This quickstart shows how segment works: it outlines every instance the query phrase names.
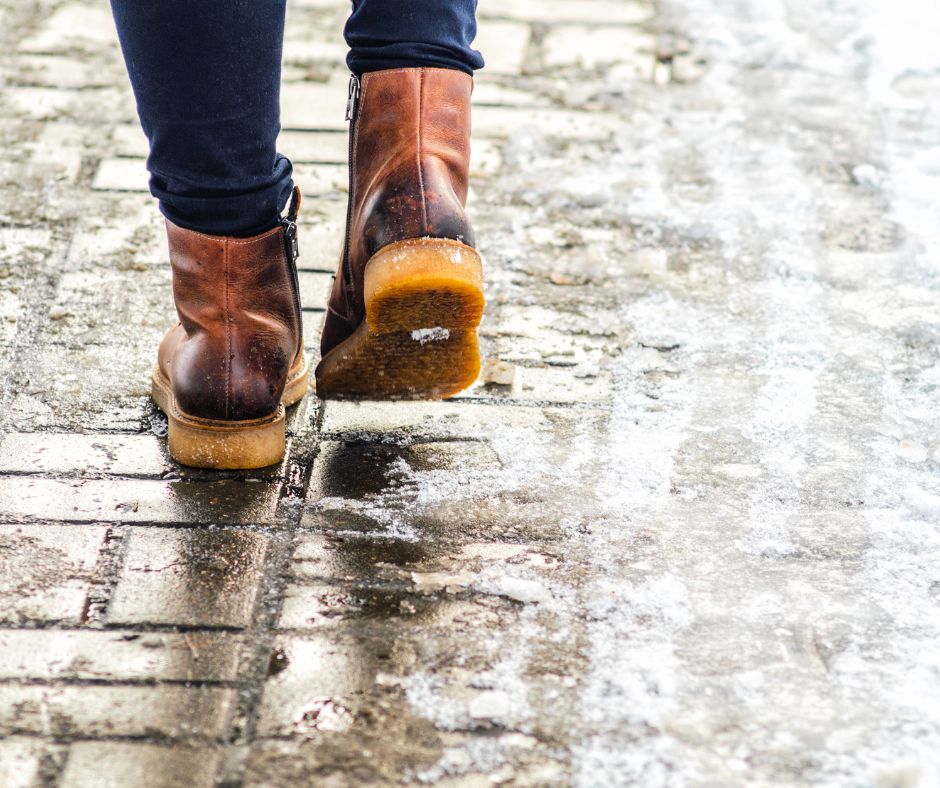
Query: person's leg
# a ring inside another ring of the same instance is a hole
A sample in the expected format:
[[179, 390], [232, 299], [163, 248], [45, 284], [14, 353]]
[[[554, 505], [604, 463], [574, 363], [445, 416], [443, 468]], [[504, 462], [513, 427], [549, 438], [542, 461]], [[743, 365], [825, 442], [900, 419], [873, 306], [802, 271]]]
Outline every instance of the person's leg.
[[371, 71], [408, 67], [434, 67], [460, 70], [470, 74], [484, 65], [481, 55], [470, 46], [476, 35], [476, 0], [353, 0], [353, 10], [345, 29], [345, 37], [350, 48], [347, 63], [351, 71], [358, 76]]
[[279, 217], [292, 192], [290, 162], [276, 153], [275, 144], [279, 128], [279, 87], [285, 0], [112, 0], [112, 6], [143, 129], [150, 143], [151, 188], [166, 219], [173, 288], [179, 323], [168, 331], [159, 348], [150, 391], [157, 405], [168, 417], [170, 454], [183, 464], [214, 468], [255, 468], [281, 462], [285, 449], [284, 408], [302, 398], [308, 387], [308, 372], [303, 347], [296, 261], [296, 214], [299, 192], [286, 218]]
[[112, 7], [142, 126], [150, 144], [151, 192], [159, 199], [162, 212], [177, 226], [213, 234], [248, 236], [273, 227], [292, 190], [290, 161], [276, 153], [275, 143], [279, 129], [279, 93], [285, 0], [112, 0]]
[[465, 209], [468, 187], [470, 143], [470, 103], [473, 70], [483, 65], [481, 56], [470, 47], [475, 33], [475, 0], [356, 0], [345, 34], [351, 47], [348, 62], [352, 71], [348, 108], [351, 124], [349, 209], [346, 241], [321, 335], [322, 359], [316, 370], [318, 396], [326, 398], [439, 398], [453, 395], [473, 382], [481, 366], [476, 332], [483, 310], [482, 263]]

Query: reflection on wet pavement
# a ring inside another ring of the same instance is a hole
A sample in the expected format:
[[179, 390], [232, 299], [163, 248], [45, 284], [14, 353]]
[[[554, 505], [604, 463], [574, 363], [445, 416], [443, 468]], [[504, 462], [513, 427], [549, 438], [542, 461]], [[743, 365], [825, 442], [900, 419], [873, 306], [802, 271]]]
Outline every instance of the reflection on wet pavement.
[[262, 577], [269, 540], [264, 534], [239, 529], [144, 528], [133, 531], [125, 546], [122, 573], [108, 607], [108, 623], [119, 625], [146, 623], [193, 627], [247, 627], [251, 622]]

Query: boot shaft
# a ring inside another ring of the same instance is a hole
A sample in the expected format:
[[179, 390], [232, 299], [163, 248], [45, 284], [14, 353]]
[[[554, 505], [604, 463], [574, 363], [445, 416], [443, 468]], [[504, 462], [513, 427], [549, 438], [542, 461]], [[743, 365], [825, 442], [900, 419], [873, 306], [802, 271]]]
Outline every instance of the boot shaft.
[[179, 407], [189, 415], [209, 419], [241, 420], [262, 417], [277, 409], [290, 367], [302, 352], [301, 319], [294, 260], [284, 225], [252, 238], [214, 237], [167, 224], [174, 297], [181, 325], [168, 334], [160, 348], [159, 363], [172, 385]]
[[[468, 188], [470, 145], [470, 100], [473, 80], [468, 74], [448, 69], [416, 68], [367, 73], [363, 78], [353, 118], [351, 176], [353, 245], [352, 258], [369, 257], [385, 245], [405, 239], [430, 236], [450, 238], [472, 246], [474, 238], [464, 210]], [[356, 241], [362, 241], [362, 248], [356, 249]]]

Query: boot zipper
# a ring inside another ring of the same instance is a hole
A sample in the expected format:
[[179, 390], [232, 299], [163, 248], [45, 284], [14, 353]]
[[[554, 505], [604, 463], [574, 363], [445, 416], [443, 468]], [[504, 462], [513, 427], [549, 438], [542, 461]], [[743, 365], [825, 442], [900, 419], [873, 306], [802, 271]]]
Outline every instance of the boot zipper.
[[303, 345], [302, 330], [302, 315], [299, 291], [299, 277], [297, 267], [297, 261], [299, 257], [299, 247], [296, 221], [298, 204], [296, 189], [290, 200], [287, 216], [281, 219], [281, 224], [283, 228], [284, 243], [291, 279], [296, 317], [298, 322], [297, 346], [295, 350], [299, 352]]
[[349, 268], [351, 224], [353, 205], [353, 157], [358, 106], [358, 102], [361, 90], [361, 84], [359, 78], [355, 75], [351, 75], [349, 83], [345, 120], [350, 122], [348, 158], [348, 200], [346, 224], [346, 234], [342, 267], [342, 274], [345, 285], [350, 286], [352, 281], [351, 272]]
[[348, 99], [346, 109], [345, 120], [349, 122], [353, 120], [361, 88], [360, 79], [356, 76], [351, 74], [348, 89]]

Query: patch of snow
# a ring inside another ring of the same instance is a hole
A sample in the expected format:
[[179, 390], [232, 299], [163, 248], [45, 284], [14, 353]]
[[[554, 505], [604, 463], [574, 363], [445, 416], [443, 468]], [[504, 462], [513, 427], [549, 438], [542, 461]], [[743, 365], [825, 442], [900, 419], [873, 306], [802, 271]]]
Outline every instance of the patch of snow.
[[926, 461], [928, 454], [927, 449], [919, 443], [910, 439], [905, 439], [900, 441], [897, 447], [897, 455], [902, 459], [912, 463], [920, 463]]
[[576, 365], [572, 370], [572, 375], [576, 378], [590, 378], [597, 377], [600, 373], [600, 369], [598, 364], [591, 362], [583, 362]]
[[430, 342], [443, 341], [449, 339], [450, 335], [449, 329], [442, 327], [431, 327], [427, 328], [417, 329], [411, 332], [411, 339], [423, 345]]
[[544, 585], [537, 581], [508, 575], [504, 575], [482, 586], [480, 589], [524, 603], [535, 603], [544, 602], [550, 599], [551, 595]]
[[510, 710], [510, 699], [505, 693], [498, 691], [485, 691], [476, 696], [468, 705], [468, 712], [471, 719], [480, 720], [502, 719], [507, 716]]

